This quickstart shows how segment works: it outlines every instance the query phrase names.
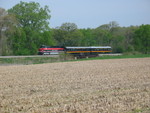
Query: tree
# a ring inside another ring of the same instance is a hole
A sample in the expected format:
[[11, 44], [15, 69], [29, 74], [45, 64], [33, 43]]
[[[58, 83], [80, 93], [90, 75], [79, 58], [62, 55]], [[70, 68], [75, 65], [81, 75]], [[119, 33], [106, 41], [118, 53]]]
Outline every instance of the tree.
[[11, 37], [11, 40], [10, 40], [13, 52], [13, 54], [18, 55], [30, 54], [30, 52], [26, 46], [26, 43], [24, 42], [27, 42], [26, 34], [22, 28], [18, 28]]
[[[41, 41], [40, 39], [39, 44], [40, 46], [42, 41], [44, 43], [41, 45], [50, 45], [54, 46], [56, 43], [52, 36], [52, 35], [51, 31], [46, 31], [42, 33], [41, 36]], [[45, 38], [42, 38], [43, 37]]]
[[93, 32], [93, 36], [94, 36], [97, 44], [95, 45], [102, 46], [106, 46], [110, 45], [111, 39], [111, 33], [107, 30], [102, 29], [98, 28], [96, 28]]
[[0, 55], [5, 55], [9, 54], [10, 50], [11, 52], [10, 47], [8, 43], [8, 35], [9, 35], [13, 32], [15, 31], [15, 24], [17, 23], [16, 19], [13, 15], [9, 15], [7, 11], [5, 9], [1, 8], [0, 9]]
[[133, 42], [135, 31], [136, 30], [138, 29], [138, 26], [131, 26], [129, 27], [124, 27], [120, 29], [120, 31], [121, 35], [125, 37], [124, 40], [123, 47], [124, 45], [125, 52], [131, 52], [129, 53], [134, 52], [134, 47]]
[[135, 50], [136, 50], [143, 53], [147, 54], [150, 53], [150, 25], [142, 25], [139, 27], [140, 28], [135, 31], [134, 42]]
[[[18, 29], [22, 29], [25, 34], [25, 38], [24, 42], [21, 42], [25, 44], [24, 50], [25, 49], [29, 50], [27, 51], [29, 52], [24, 52], [23, 55], [24, 53], [29, 54], [37, 54], [37, 49], [38, 49], [40, 45], [45, 44], [46, 40], [50, 42], [46, 42], [49, 43], [51, 42], [49, 41], [53, 41], [46, 38], [51, 38], [51, 35], [44, 35], [42, 34], [47, 32], [45, 31], [50, 31], [49, 24], [48, 20], [50, 19], [50, 11], [48, 7], [48, 6], [43, 7], [45, 8], [40, 7], [39, 3], [32, 2], [26, 3], [28, 2], [23, 2], [21, 1], [20, 3], [16, 5], [12, 8], [8, 10], [9, 14], [15, 15], [18, 21], [17, 27]], [[16, 36], [13, 38], [16, 38], [21, 35], [17, 35], [17, 37]], [[50, 36], [50, 37], [46, 37], [49, 36]], [[20, 38], [22, 38], [21, 36]], [[44, 39], [45, 37], [46, 39]]]
[[74, 23], [63, 23], [60, 28], [62, 31], [72, 32], [76, 30], [77, 30], [77, 25]]
[[49, 25], [48, 27], [49, 23], [48, 21], [50, 18], [50, 14], [49, 16], [50, 11], [48, 7], [48, 6], [43, 7], [45, 8], [41, 8], [39, 3], [32, 2], [26, 3], [28, 2], [23, 2], [21, 1], [20, 3], [16, 5], [12, 8], [8, 10], [9, 14], [14, 14], [18, 20], [19, 22], [18, 26], [26, 29], [26, 30], [30, 28], [30, 30], [41, 31], [49, 30]]
[[104, 24], [98, 27], [100, 29], [111, 31], [114, 31], [112, 30], [116, 28], [120, 26], [119, 25], [116, 21], [112, 21], [110, 22], [108, 23], [110, 24]]
[[63, 23], [59, 28], [58, 26], [55, 30], [54, 28], [53, 35], [58, 45], [65, 46], [76, 46], [80, 45], [81, 41], [80, 43], [82, 37], [82, 33], [77, 29], [77, 25], [73, 23]]
[[83, 38], [81, 40], [81, 46], [93, 46], [97, 44], [97, 40], [95, 40], [95, 38], [93, 34], [93, 29], [87, 28], [89, 29], [80, 29], [81, 34], [82, 32], [82, 36]]

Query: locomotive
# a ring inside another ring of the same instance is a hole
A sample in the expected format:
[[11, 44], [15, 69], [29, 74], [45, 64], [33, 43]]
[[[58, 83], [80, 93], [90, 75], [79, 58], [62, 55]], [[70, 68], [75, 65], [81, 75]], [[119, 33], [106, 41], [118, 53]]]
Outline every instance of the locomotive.
[[43, 45], [39, 48], [38, 53], [38, 55], [56, 55], [64, 52], [65, 51], [65, 47], [61, 46], [47, 46]]

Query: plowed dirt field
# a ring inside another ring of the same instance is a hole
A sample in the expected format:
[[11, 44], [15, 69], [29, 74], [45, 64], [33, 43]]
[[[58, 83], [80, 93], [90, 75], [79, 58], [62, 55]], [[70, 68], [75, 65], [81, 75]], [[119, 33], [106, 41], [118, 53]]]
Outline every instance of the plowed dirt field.
[[125, 59], [103, 60], [81, 61], [72, 62], [54, 63], [32, 65], [0, 66], [0, 113], [140, 113], [138, 112], [146, 113], [150, 113], [150, 58], [137, 58], [133, 59]]

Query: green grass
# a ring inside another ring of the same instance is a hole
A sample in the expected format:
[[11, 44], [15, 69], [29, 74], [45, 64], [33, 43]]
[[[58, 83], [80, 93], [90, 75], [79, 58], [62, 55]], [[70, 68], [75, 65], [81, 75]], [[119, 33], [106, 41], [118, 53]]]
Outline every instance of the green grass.
[[150, 112], [150, 108], [144, 108], [140, 109], [133, 109], [131, 113], [139, 113], [146, 112], [146, 113]]
[[0, 58], [0, 65], [10, 65], [11, 64], [15, 65], [24, 64], [22, 65], [36, 64], [46, 63], [49, 62], [49, 63], [52, 62], [56, 62], [60, 60], [58, 58], [46, 57], [25, 57], [23, 58]]
[[58, 62], [75, 61], [79, 61], [92, 60], [96, 60], [111, 59], [115, 59], [130, 58], [139, 58], [150, 57], [150, 54], [141, 54], [137, 55], [128, 55], [112, 56], [106, 56], [96, 57], [90, 58], [86, 58], [74, 60], [73, 59], [72, 57], [71, 59], [66, 57], [67, 56], [54, 57], [56, 58], [50, 57], [32, 57], [16, 58], [0, 58], [0, 65], [17, 65], [24, 64], [22, 65], [36, 64], [49, 63]]
[[82, 61], [83, 60], [96, 60], [109, 59], [118, 59], [131, 58], [141, 58], [150, 57], [150, 54], [140, 54], [136, 55], [126, 55], [112, 56], [103, 56], [97, 57], [89, 58], [77, 59]]

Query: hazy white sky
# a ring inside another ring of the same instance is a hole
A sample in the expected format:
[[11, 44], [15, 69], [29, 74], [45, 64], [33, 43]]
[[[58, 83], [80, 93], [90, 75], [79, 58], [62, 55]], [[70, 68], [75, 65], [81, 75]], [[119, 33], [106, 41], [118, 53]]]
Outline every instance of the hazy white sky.
[[[56, 28], [54, 27], [61, 26], [62, 23], [68, 22], [75, 23], [78, 27], [79, 28], [95, 28], [101, 25], [109, 23], [111, 21], [117, 21], [121, 27], [122, 26], [138, 25], [145, 24], [150, 24], [150, 0], [22, 0], [22, 1], [27, 2], [32, 1], [40, 3], [42, 7], [46, 5], [48, 5], [51, 12], [50, 27]], [[11, 8], [15, 5], [20, 2], [20, 0], [0, 0], [0, 7], [7, 9]]]

